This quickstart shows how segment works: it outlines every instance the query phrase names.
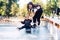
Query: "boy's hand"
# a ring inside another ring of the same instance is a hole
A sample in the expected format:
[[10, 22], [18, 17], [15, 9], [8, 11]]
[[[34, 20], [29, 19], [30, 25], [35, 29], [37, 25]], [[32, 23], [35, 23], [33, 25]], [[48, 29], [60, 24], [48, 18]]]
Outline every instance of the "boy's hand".
[[23, 23], [23, 21], [20, 22]]

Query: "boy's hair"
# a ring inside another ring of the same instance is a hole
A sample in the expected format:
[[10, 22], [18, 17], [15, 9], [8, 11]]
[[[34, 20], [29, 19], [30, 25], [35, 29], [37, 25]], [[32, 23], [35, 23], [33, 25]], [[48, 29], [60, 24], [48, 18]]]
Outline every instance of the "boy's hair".
[[27, 14], [26, 13], [25, 18], [28, 18], [29, 20], [29, 14]]

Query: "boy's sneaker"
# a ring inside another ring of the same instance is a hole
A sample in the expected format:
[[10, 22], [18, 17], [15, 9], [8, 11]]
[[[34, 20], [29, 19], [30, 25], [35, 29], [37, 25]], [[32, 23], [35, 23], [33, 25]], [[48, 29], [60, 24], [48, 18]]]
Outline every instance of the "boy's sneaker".
[[19, 30], [21, 30], [21, 28], [16, 28]]

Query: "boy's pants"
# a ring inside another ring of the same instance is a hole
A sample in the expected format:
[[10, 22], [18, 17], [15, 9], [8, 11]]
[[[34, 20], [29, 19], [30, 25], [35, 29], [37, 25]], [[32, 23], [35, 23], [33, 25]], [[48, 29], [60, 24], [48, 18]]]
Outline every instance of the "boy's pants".
[[18, 29], [22, 29], [25, 28], [26, 29], [26, 33], [31, 33], [31, 27], [27, 26], [23, 26], [20, 28]]

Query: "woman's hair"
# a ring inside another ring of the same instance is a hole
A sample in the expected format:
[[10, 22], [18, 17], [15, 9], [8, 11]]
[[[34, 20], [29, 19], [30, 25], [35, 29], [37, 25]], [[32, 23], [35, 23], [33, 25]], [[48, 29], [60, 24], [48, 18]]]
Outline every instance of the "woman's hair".
[[[32, 10], [33, 9], [39, 6], [40, 6], [41, 9], [41, 5], [37, 4], [32, 4], [34, 3], [30, 2], [27, 4], [27, 11], [30, 11], [31, 13], [31, 10], [34, 12], [34, 10]], [[32, 7], [30, 10], [29, 5], [32, 5]]]
[[[27, 5], [27, 11], [29, 11], [29, 8], [30, 10], [30, 12], [33, 7], [34, 7], [33, 3], [31, 2], [30, 1]], [[31, 9], [29, 7], [29, 5], [32, 5], [32, 8]]]
[[41, 5], [37, 4], [34, 5], [35, 8], [39, 6], [41, 9]]

